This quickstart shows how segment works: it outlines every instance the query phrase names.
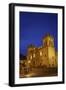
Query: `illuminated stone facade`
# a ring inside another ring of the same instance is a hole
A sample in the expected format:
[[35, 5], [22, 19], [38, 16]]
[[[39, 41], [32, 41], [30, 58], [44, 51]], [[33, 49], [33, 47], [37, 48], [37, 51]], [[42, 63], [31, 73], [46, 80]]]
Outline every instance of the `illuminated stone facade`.
[[26, 60], [22, 60], [21, 63], [24, 67], [29, 67], [27, 68], [35, 67], [33, 68], [38, 67], [48, 67], [46, 68], [53, 67], [57, 67], [57, 57], [58, 59], [57, 55], [58, 57], [56, 50], [55, 52], [54, 42], [54, 38], [52, 36], [48, 35], [47, 35], [43, 38], [42, 39], [42, 46], [40, 47], [35, 47], [34, 45], [30, 45], [28, 48], [27, 53], [27, 59]]

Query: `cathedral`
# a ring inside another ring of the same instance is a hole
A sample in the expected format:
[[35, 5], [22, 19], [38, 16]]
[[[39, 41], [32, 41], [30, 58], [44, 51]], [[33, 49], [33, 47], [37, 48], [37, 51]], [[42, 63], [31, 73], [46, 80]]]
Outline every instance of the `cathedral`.
[[34, 45], [29, 45], [27, 51], [27, 59], [25, 60], [21, 60], [20, 63], [20, 67], [24, 67], [33, 68], [41, 67], [48, 68], [57, 68], [58, 63], [57, 59], [58, 61], [58, 56], [54, 46], [54, 38], [52, 36], [48, 35], [46, 35], [46, 36], [42, 38], [42, 46], [39, 47], [35, 47]]

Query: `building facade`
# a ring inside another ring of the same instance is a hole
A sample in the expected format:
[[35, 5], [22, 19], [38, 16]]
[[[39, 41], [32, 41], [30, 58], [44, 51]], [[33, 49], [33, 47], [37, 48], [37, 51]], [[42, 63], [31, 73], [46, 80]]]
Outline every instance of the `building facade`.
[[54, 38], [52, 36], [48, 35], [46, 35], [46, 36], [42, 38], [42, 46], [38, 47], [36, 47], [33, 45], [28, 46], [27, 55], [27, 59], [26, 60], [22, 60], [21, 62], [24, 66], [29, 68], [34, 67], [34, 68], [37, 67], [45, 67], [49, 68], [50, 67], [55, 67], [53, 68], [57, 67], [58, 63], [57, 59], [58, 61], [58, 56], [54, 46]]

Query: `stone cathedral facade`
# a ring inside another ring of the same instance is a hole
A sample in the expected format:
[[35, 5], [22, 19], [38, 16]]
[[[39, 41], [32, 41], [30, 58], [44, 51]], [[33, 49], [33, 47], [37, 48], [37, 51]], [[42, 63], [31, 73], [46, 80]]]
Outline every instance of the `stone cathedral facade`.
[[[27, 50], [27, 59], [26, 60], [22, 60], [20, 61], [20, 68], [21, 66], [23, 67], [24, 66], [24, 67], [28, 67], [28, 68], [35, 68], [35, 67], [46, 67], [46, 68], [49, 68], [50, 67], [50, 68], [57, 68], [58, 62], [57, 60], [58, 60], [58, 56], [54, 46], [54, 38], [51, 36], [50, 35], [47, 35], [46, 36], [42, 38], [42, 46], [39, 47], [36, 47], [33, 45], [28, 46], [28, 50]], [[22, 65], [24, 65], [22, 66]]]

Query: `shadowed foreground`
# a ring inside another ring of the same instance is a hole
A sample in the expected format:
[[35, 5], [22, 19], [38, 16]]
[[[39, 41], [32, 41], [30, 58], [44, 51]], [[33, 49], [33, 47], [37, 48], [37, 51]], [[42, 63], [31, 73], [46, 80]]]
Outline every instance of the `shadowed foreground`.
[[26, 68], [22, 68], [20, 71], [20, 78], [24, 78], [27, 77], [25, 78], [32, 77], [43, 77], [56, 76], [58, 75], [57, 70], [57, 68], [51, 68], [39, 67], [35, 68], [37, 67], [33, 68], [30, 68], [32, 69]]

